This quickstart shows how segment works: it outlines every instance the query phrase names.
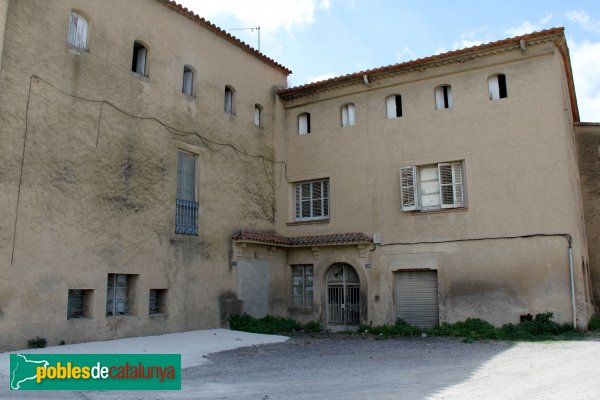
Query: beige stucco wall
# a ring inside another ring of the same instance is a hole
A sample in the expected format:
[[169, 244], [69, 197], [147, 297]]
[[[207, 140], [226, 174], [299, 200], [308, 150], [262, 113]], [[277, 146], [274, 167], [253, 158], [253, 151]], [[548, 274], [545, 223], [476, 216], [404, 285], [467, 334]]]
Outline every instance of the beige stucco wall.
[[596, 123], [583, 123], [575, 125], [575, 130], [577, 137], [577, 143], [580, 169], [581, 173], [581, 184], [584, 200], [585, 222], [589, 244], [589, 272], [592, 283], [593, 294], [597, 304], [598, 299], [600, 299], [600, 225], [598, 218], [600, 207], [600, 190], [598, 184], [598, 180], [600, 176], [600, 124]]
[[[231, 144], [246, 152], [272, 158], [275, 108], [274, 87], [286, 86], [286, 74], [156, 1], [38, 1], [10, 1], [0, 81], [0, 130], [1, 152], [0, 233], [0, 331], [0, 348], [18, 348], [37, 335], [48, 339], [49, 344], [195, 329], [219, 326], [218, 296], [224, 291], [235, 291], [234, 273], [230, 263], [230, 235], [241, 227], [271, 230], [274, 217], [270, 163], [237, 155], [230, 149], [204, 142], [196, 135], [178, 135], [152, 120], [140, 120], [132, 116], [153, 117], [181, 130], [193, 131], [212, 141]], [[176, 149], [184, 149], [198, 154], [199, 236], [175, 235]], [[135, 287], [133, 316], [105, 317], [107, 273], [139, 274]], [[89, 51], [70, 48], [66, 42], [70, 10], [75, 8], [90, 17]], [[94, 289], [92, 318], [72, 320], [66, 318], [68, 289]], [[168, 288], [168, 316], [148, 317], [148, 289]], [[133, 40], [142, 40], [148, 47], [147, 78], [130, 72]], [[188, 98], [180, 93], [184, 63], [195, 68], [194, 97]], [[223, 113], [223, 92], [226, 84], [235, 88], [235, 116]], [[57, 88], [84, 98], [107, 101], [127, 112], [120, 112], [107, 103], [87, 102], [61, 94]], [[263, 106], [263, 128], [253, 126], [254, 104]], [[27, 118], [27, 139], [24, 146], [25, 114]]]
[[[552, 41], [527, 47], [525, 55], [517, 49], [465, 60], [383, 79], [372, 80], [370, 85], [354, 84], [286, 101], [286, 136], [276, 147], [276, 155], [287, 160], [288, 185], [277, 192], [276, 229], [289, 236], [361, 231], [369, 234], [380, 233], [384, 244], [526, 235], [540, 233], [564, 233], [573, 236], [575, 286], [579, 326], [586, 326], [591, 308], [585, 293], [581, 261], [587, 257], [570, 107], [561, 56]], [[425, 260], [439, 271], [440, 317], [448, 322], [477, 316], [498, 324], [517, 321], [522, 314], [552, 311], [560, 322], [571, 322], [567, 241], [560, 237], [498, 241], [464, 242], [436, 245], [382, 246], [370, 254], [371, 269], [365, 272], [370, 293], [367, 319], [376, 323], [392, 322], [392, 271], [401, 268], [419, 268]], [[446, 211], [409, 213], [400, 210], [399, 168], [406, 165], [423, 165], [463, 159], [467, 208]], [[293, 224], [293, 182], [320, 178], [330, 178], [330, 219], [327, 223]], [[508, 99], [489, 101], [487, 78], [495, 73], [505, 73], [508, 84]], [[453, 108], [435, 111], [434, 88], [442, 84], [452, 85]], [[386, 119], [385, 97], [393, 94], [402, 94], [403, 117], [395, 119]], [[340, 127], [340, 106], [353, 102], [356, 107], [356, 126]], [[297, 135], [297, 114], [311, 112], [311, 134]], [[379, 305], [373, 301], [373, 295], [380, 295]], [[431, 254], [437, 254], [436, 263], [431, 261]]]

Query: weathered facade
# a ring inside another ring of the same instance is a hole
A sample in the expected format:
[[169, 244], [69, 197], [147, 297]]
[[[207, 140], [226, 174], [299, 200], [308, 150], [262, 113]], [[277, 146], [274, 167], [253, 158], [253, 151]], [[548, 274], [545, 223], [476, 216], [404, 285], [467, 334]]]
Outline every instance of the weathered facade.
[[584, 327], [592, 312], [589, 276], [595, 257], [592, 244], [590, 268], [573, 126], [578, 117], [566, 43], [561, 28], [294, 88], [285, 87], [289, 70], [172, 2], [160, 0], [102, 1], [0, 1], [0, 227], [0, 324], [2, 349], [23, 347], [28, 339], [41, 335], [51, 344], [219, 327], [229, 311], [243, 310], [257, 317], [268, 313], [321, 322], [332, 330], [364, 323], [390, 323], [400, 317], [421, 325], [479, 317], [497, 324], [519, 321], [519, 316], [552, 310], [557, 320]]

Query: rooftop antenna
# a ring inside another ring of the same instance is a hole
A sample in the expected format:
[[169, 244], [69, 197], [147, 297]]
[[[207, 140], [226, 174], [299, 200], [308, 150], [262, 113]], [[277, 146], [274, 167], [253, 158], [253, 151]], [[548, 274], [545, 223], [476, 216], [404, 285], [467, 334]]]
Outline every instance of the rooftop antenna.
[[239, 28], [231, 28], [227, 30], [230, 31], [249, 30], [252, 32], [257, 31], [258, 39], [258, 50], [260, 53], [260, 26], [257, 27], [253, 27]]

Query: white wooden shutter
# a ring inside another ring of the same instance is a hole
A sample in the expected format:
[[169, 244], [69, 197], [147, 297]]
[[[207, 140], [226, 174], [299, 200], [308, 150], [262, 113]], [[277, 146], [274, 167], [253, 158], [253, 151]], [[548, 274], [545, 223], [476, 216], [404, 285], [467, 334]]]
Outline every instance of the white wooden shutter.
[[261, 109], [257, 106], [255, 106], [254, 117], [254, 124], [256, 127], [260, 127], [261, 121]]
[[348, 104], [347, 109], [348, 107], [348, 126], [354, 126], [355, 124], [355, 108], [354, 104]]
[[147, 51], [145, 47], [142, 46], [137, 49], [136, 70], [137, 74], [145, 75], [145, 68]]
[[347, 127], [349, 124], [348, 105], [344, 105], [341, 110], [342, 123], [342, 127]]
[[464, 206], [463, 195], [462, 162], [455, 162], [453, 163], [442, 163], [438, 164], [440, 188], [440, 198], [441, 208], [455, 208]]
[[87, 37], [88, 23], [86, 19], [82, 16], [74, 12], [72, 12], [70, 16], [69, 24], [68, 37], [68, 43], [73, 46], [78, 48], [85, 49], [87, 46]]
[[193, 71], [190, 70], [186, 68], [184, 68], [183, 81], [183, 94], [187, 96], [192, 96], [193, 82]]
[[401, 191], [402, 211], [413, 211], [418, 209], [417, 193], [416, 184], [417, 181], [416, 176], [417, 170], [415, 166], [401, 167], [400, 174], [401, 187]]
[[496, 100], [500, 99], [500, 94], [498, 77], [499, 76], [495, 75], [488, 78], [489, 98], [491, 100]]
[[310, 133], [309, 122], [309, 114], [305, 113], [299, 115], [298, 120], [298, 134], [300, 135], [304, 135]]
[[437, 110], [446, 108], [445, 107], [444, 94], [444, 88], [441, 86], [435, 88], [435, 98], [436, 108]]
[[396, 108], [396, 96], [390, 96], [386, 99], [387, 117], [388, 119], [392, 119], [397, 117]]

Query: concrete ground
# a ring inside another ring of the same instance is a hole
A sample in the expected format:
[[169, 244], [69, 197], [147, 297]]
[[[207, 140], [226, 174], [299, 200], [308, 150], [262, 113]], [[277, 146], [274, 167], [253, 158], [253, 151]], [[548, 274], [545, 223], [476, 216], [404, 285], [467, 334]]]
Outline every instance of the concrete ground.
[[[382, 340], [357, 336], [336, 335], [317, 338], [294, 338], [285, 342], [238, 348], [208, 355], [209, 362], [183, 369], [182, 392], [44, 392], [8, 392], [6, 383], [1, 386], [0, 398], [57, 399], [236, 399], [270, 400], [281, 399], [425, 399], [431, 400], [470, 399], [541, 399], [554, 400], [600, 399], [600, 373], [597, 368], [600, 361], [600, 340], [559, 342], [521, 343], [494, 342], [466, 344], [456, 339], [423, 337]], [[223, 343], [231, 340], [223, 335]]]

